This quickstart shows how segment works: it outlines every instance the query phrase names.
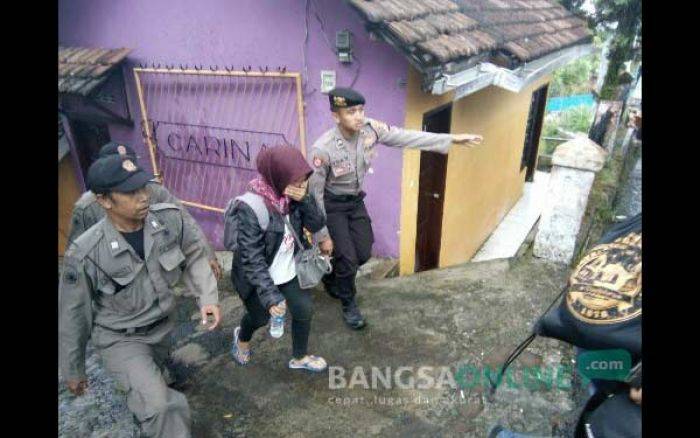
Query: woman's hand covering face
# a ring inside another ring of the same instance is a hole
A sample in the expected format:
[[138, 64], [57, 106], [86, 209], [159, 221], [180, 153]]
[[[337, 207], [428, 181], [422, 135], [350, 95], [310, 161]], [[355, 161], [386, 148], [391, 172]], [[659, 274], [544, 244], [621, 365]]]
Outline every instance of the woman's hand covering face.
[[299, 184], [291, 184], [286, 187], [284, 194], [288, 196], [292, 199], [296, 201], [301, 201], [306, 194], [307, 193], [308, 181], [304, 181]]

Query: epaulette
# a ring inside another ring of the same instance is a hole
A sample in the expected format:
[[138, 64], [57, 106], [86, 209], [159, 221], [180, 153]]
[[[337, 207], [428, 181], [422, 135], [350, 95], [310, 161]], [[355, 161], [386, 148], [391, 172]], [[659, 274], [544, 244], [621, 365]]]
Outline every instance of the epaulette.
[[169, 191], [162, 185], [156, 182], [149, 182], [148, 185], [151, 195], [150, 201], [152, 204], [150, 205], [156, 205], [160, 203], [165, 203], [172, 204], [172, 202], [168, 202], [168, 200], [173, 198]]
[[172, 203], [156, 203], [150, 205], [150, 210], [162, 223], [168, 227], [174, 227], [174, 229], [180, 229], [181, 224], [183, 224], [182, 208]]
[[150, 204], [150, 210], [153, 211], [159, 211], [171, 209], [181, 210], [179, 209], [181, 208], [174, 204], [170, 203], [158, 203], [154, 204]]
[[335, 140], [334, 142], [335, 134], [335, 127], [325, 132], [313, 143], [312, 147], [322, 151], [326, 152], [333, 146], [335, 146]]
[[83, 193], [75, 203], [74, 206], [75, 209], [84, 209], [97, 201], [95, 194], [91, 190]]
[[84, 259], [89, 253], [99, 242], [102, 238], [104, 234], [102, 230], [101, 222], [107, 219], [103, 218], [84, 232], [68, 246], [64, 255], [67, 257], [71, 257], [80, 260]]

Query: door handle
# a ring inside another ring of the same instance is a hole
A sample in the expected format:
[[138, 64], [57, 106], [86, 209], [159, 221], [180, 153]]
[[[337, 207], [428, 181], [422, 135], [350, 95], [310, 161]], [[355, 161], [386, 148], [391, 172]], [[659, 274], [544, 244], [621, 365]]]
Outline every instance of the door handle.
[[422, 191], [418, 193], [420, 194], [418, 195], [436, 199], [440, 199], [441, 196], [440, 193], [437, 193]]

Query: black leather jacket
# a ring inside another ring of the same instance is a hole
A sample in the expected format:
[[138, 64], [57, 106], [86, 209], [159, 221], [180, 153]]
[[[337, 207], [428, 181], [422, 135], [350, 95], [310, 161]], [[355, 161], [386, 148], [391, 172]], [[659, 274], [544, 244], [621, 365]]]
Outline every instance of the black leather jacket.
[[[245, 300], [253, 290], [257, 292], [262, 305], [268, 308], [278, 303], [284, 299], [269, 274], [269, 268], [283, 240], [285, 223], [282, 215], [274, 211], [272, 207], [267, 208], [271, 218], [267, 228], [263, 233], [254, 211], [246, 203], [240, 203], [231, 213], [238, 215], [238, 251], [234, 254], [231, 272], [232, 282], [240, 297]], [[314, 234], [325, 226], [325, 220], [312, 198], [308, 194], [299, 202], [291, 200], [289, 216], [292, 225], [304, 244], [309, 245], [303, 237], [302, 226]], [[295, 244], [295, 254], [299, 251], [299, 247]]]

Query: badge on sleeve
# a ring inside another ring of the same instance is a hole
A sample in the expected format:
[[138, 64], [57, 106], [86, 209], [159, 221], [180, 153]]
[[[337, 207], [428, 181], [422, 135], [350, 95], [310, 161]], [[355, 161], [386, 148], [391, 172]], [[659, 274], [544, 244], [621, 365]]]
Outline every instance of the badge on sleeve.
[[74, 266], [70, 265], [65, 265], [64, 269], [63, 278], [65, 284], [72, 285], [76, 284], [78, 280], [78, 275], [77, 270]]
[[369, 123], [370, 125], [377, 135], [379, 137], [383, 136], [384, 135], [389, 132], [389, 128], [387, 124], [370, 118]]

